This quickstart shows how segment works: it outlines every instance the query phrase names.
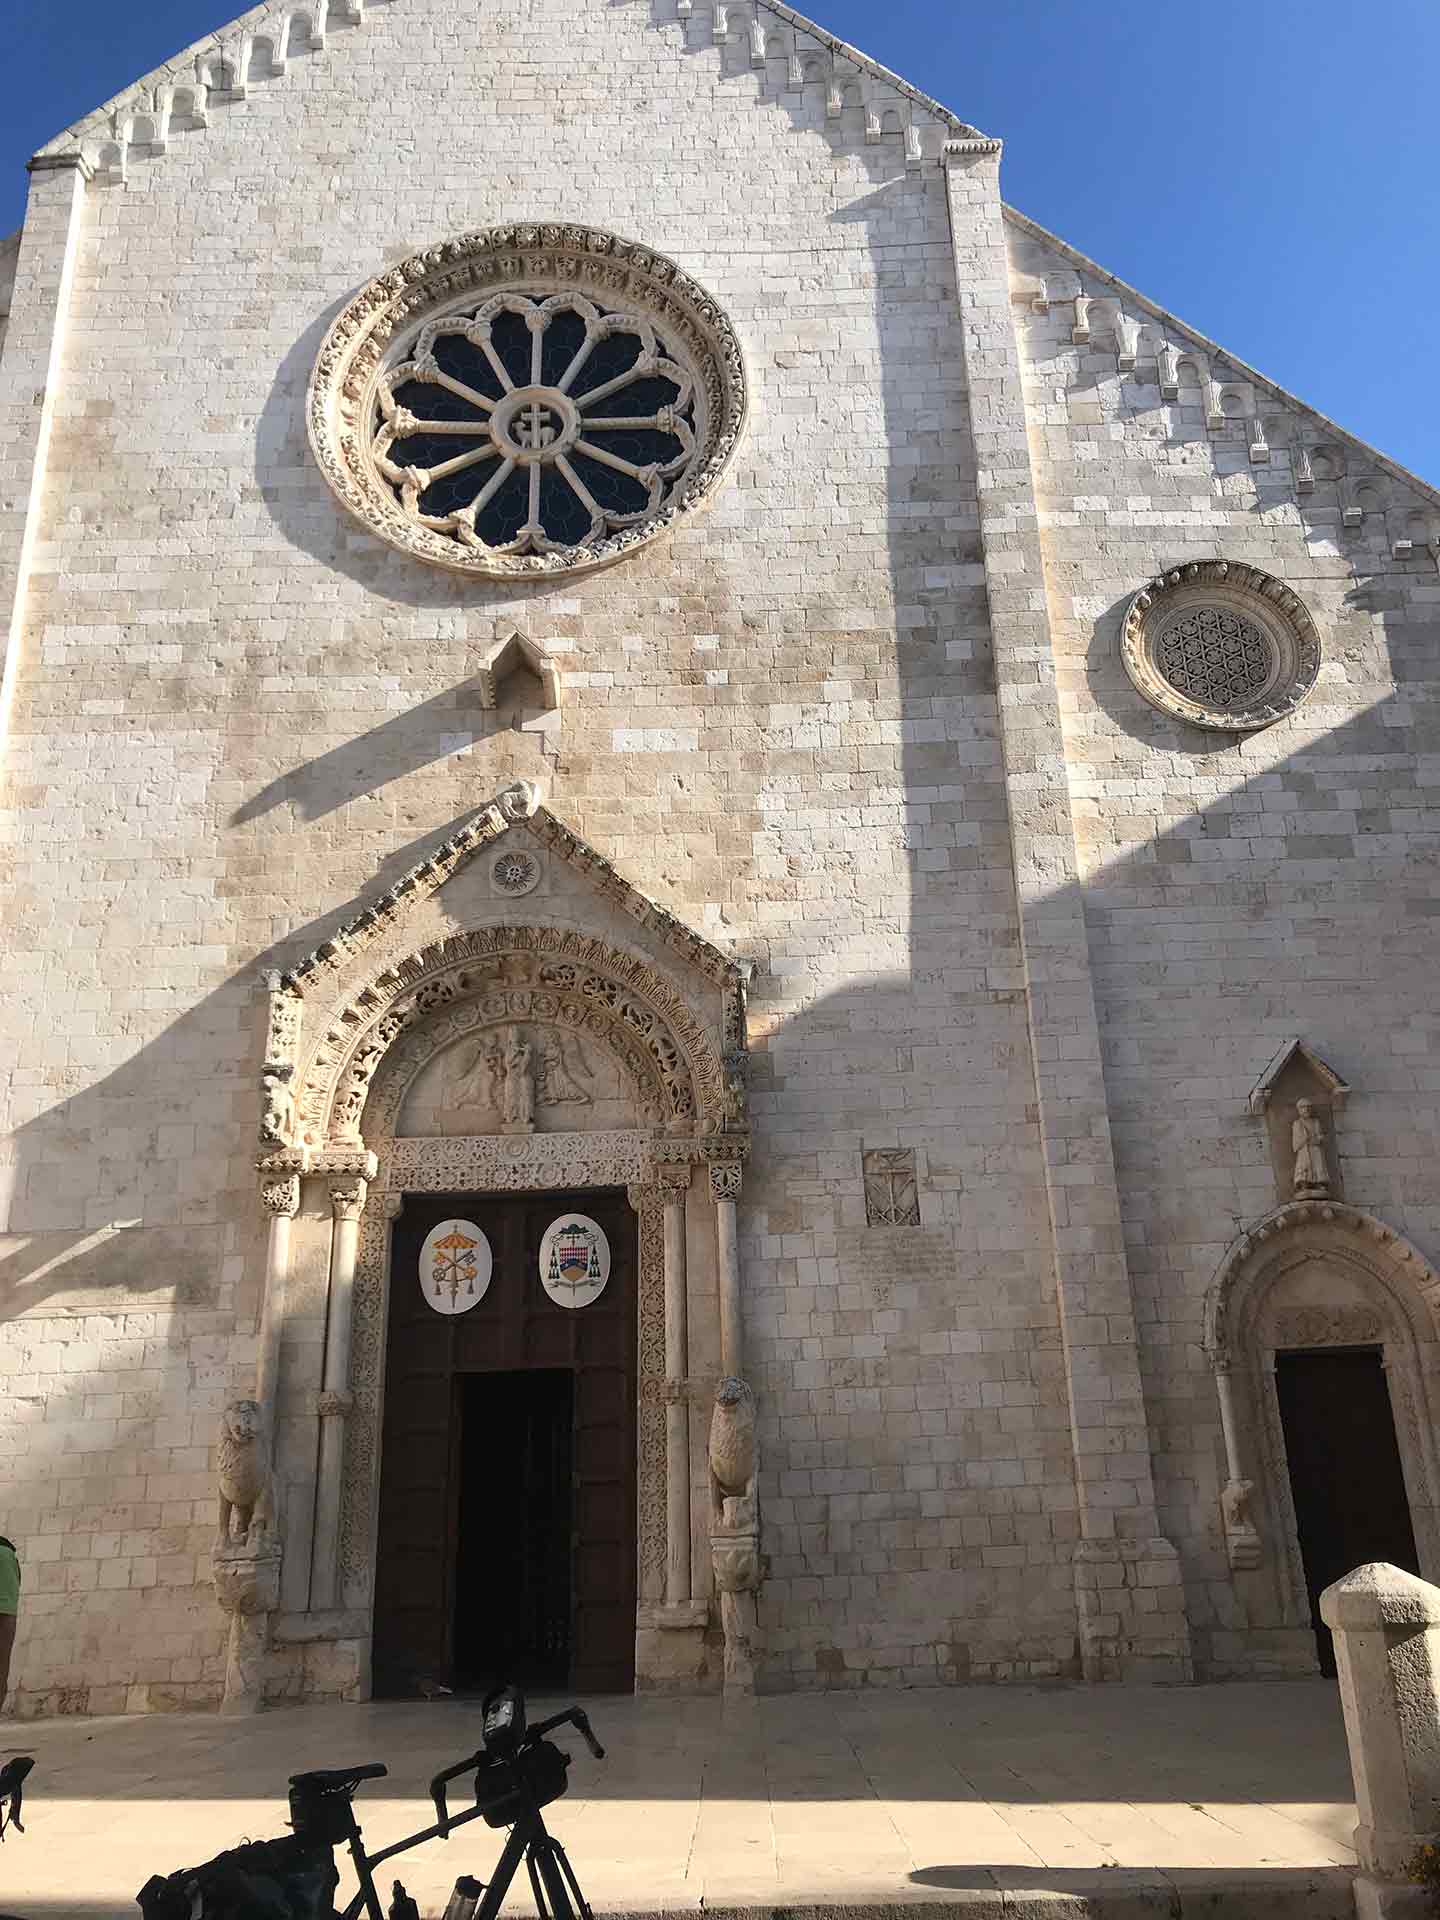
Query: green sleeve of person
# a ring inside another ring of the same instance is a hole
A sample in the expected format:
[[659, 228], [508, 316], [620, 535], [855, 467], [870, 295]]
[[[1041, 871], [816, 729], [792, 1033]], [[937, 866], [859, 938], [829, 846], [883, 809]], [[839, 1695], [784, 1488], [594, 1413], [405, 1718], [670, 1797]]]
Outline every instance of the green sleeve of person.
[[0, 1614], [18, 1614], [21, 1580], [19, 1561], [14, 1549], [8, 1541], [0, 1541]]

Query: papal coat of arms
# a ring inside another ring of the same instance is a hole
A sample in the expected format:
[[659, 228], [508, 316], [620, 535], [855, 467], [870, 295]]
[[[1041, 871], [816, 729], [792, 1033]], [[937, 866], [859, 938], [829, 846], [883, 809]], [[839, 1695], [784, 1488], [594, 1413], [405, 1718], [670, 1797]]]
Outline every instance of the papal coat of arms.
[[477, 1225], [465, 1220], [453, 1219], [440, 1222], [424, 1239], [419, 1262], [419, 1278], [423, 1297], [432, 1309], [447, 1316], [467, 1312], [483, 1298], [491, 1281], [492, 1255], [487, 1237]]
[[553, 1221], [542, 1237], [539, 1260], [541, 1281], [548, 1296], [560, 1306], [573, 1309], [589, 1304], [603, 1291], [610, 1274], [610, 1250], [606, 1233], [592, 1218], [578, 1214], [566, 1214]]

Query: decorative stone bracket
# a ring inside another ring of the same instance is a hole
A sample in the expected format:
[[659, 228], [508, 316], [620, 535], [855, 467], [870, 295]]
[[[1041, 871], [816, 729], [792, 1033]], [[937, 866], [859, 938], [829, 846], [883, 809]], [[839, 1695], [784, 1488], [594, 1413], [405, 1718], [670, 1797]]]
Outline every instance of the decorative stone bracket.
[[217, 1546], [211, 1560], [217, 1601], [229, 1619], [226, 1672], [221, 1712], [234, 1715], [259, 1713], [263, 1705], [272, 1616], [279, 1606], [281, 1557], [279, 1544], [264, 1533], [251, 1541]]

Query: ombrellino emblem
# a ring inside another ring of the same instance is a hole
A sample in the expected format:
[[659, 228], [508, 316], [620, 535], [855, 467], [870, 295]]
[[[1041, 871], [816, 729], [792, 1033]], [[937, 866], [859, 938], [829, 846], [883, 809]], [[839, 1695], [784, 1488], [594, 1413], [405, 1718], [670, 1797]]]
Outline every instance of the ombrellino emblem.
[[424, 1239], [419, 1262], [419, 1279], [423, 1297], [434, 1311], [451, 1316], [466, 1313], [483, 1298], [491, 1281], [492, 1255], [487, 1236], [471, 1221], [453, 1219], [440, 1222]]

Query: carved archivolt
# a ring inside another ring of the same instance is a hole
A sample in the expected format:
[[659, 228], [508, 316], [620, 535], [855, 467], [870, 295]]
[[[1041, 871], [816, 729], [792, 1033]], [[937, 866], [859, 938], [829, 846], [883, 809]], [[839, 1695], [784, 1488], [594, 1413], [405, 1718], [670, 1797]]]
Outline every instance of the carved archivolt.
[[1206, 1294], [1204, 1344], [1213, 1363], [1231, 1365], [1243, 1358], [1256, 1307], [1273, 1279], [1277, 1261], [1288, 1266], [1297, 1250], [1312, 1256], [1333, 1256], [1356, 1264], [1383, 1285], [1386, 1294], [1428, 1340], [1437, 1337], [1430, 1315], [1440, 1313], [1440, 1277], [1415, 1246], [1374, 1215], [1335, 1201], [1301, 1201], [1279, 1208], [1242, 1234], [1227, 1250]]
[[1274, 1374], [1276, 1351], [1337, 1345], [1381, 1348], [1422, 1571], [1432, 1580], [1440, 1569], [1440, 1462], [1434, 1441], [1440, 1404], [1440, 1277], [1412, 1244], [1374, 1216], [1340, 1202], [1314, 1199], [1282, 1206], [1234, 1241], [1212, 1281], [1205, 1308], [1205, 1347], [1217, 1375], [1227, 1456], [1228, 1483], [1222, 1505], [1231, 1563], [1239, 1570], [1272, 1560], [1281, 1624], [1307, 1628], [1309, 1611]]
[[[649, 1127], [678, 1136], [743, 1128], [743, 1085], [735, 1086], [697, 1019], [675, 990], [649, 964], [569, 928], [507, 926], [474, 930], [437, 943], [375, 977], [331, 1021], [302, 1072], [296, 1103], [299, 1144], [359, 1144], [363, 1115], [366, 1133], [392, 1134], [405, 1089], [435, 1052], [472, 1030], [524, 1021], [551, 1024], [589, 1035], [608, 1048], [631, 1078]], [[388, 1064], [383, 1095], [371, 1092], [382, 1060]]]
[[388, 269], [347, 303], [327, 334], [312, 376], [308, 414], [311, 444], [324, 476], [343, 505], [385, 541], [418, 558], [461, 572], [489, 575], [578, 572], [609, 564], [670, 528], [713, 492], [737, 446], [746, 411], [746, 372], [737, 336], [718, 304], [670, 259], [610, 234], [574, 225], [514, 225], [457, 236]]

